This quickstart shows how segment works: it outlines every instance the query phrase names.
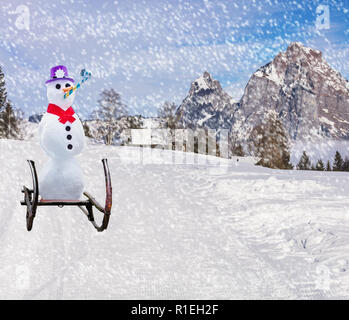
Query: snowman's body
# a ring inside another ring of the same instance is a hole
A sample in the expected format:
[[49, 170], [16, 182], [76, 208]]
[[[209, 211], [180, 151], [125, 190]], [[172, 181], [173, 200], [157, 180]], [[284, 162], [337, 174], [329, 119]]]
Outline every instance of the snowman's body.
[[81, 121], [75, 113], [64, 119], [51, 110], [63, 112], [70, 108], [73, 102], [75, 93], [64, 100], [64, 93], [61, 88], [72, 86], [73, 82], [65, 80], [55, 80], [47, 85], [47, 94], [50, 105], [49, 104], [48, 112], [44, 114], [39, 126], [40, 144], [50, 158], [41, 172], [39, 176], [39, 185], [41, 198], [44, 200], [79, 200], [82, 196], [84, 186], [82, 171], [77, 161], [74, 157], [82, 151], [85, 143], [85, 137], [83, 127]]
[[76, 115], [72, 116], [76, 119], [73, 123], [67, 122], [63, 124], [58, 121], [58, 116], [47, 113], [42, 118], [39, 130], [41, 145], [50, 158], [49, 162], [44, 167], [40, 175], [39, 184], [41, 197], [44, 199], [76, 200], [81, 198], [84, 186], [83, 181], [83, 176], [80, 168], [74, 156], [80, 153], [84, 146], [84, 131], [81, 122]]

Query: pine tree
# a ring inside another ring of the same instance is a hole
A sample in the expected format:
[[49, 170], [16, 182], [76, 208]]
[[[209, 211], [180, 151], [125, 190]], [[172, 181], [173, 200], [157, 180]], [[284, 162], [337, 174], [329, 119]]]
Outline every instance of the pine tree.
[[290, 161], [289, 143], [287, 137], [285, 129], [275, 110], [270, 110], [265, 116], [262, 123], [254, 128], [251, 133], [249, 138], [250, 150], [253, 150], [254, 155], [261, 158], [256, 164], [271, 168], [288, 169], [292, 169], [293, 167]]
[[332, 171], [330, 162], [328, 159], [326, 167], [326, 171]]
[[285, 167], [283, 168], [286, 169], [290, 169], [290, 170], [294, 168], [293, 164], [290, 161], [290, 155], [289, 151], [284, 153], [283, 154], [282, 161]]
[[316, 164], [316, 170], [320, 171], [324, 171], [325, 169], [323, 161], [320, 159], [319, 159]]
[[[244, 121], [241, 119], [235, 121], [230, 130], [228, 137], [228, 157], [230, 158], [233, 156], [244, 157], [246, 151], [251, 151], [249, 145], [246, 146], [248, 150], [245, 150], [243, 146], [244, 134], [242, 134], [241, 127], [243, 127]], [[219, 148], [216, 149], [219, 150]], [[250, 143], [252, 142], [251, 140]]]
[[136, 116], [128, 116], [127, 119], [127, 123], [125, 127], [129, 129], [141, 129], [143, 127], [143, 123], [142, 116], [140, 115]]
[[0, 66], [0, 138], [15, 139], [22, 139], [21, 118], [21, 113], [19, 110], [17, 111], [14, 110], [11, 104], [11, 101], [7, 99], [6, 85], [5, 84], [4, 74]]
[[300, 170], [311, 170], [312, 166], [312, 165], [308, 156], [304, 150], [303, 153], [297, 165], [297, 169]]
[[4, 73], [3, 72], [1, 66], [0, 67], [0, 110], [4, 108], [7, 101], [7, 95], [5, 81]]
[[346, 156], [342, 166], [342, 170], [345, 171], [349, 171], [349, 160]]
[[12, 107], [10, 101], [6, 101], [4, 109], [0, 110], [0, 138], [13, 139], [21, 139], [22, 137], [21, 122], [20, 113], [15, 111]]
[[336, 151], [336, 152], [333, 164], [333, 171], [342, 171], [343, 169], [343, 164], [344, 162], [342, 157], [340, 153], [338, 152], [340, 151]]
[[124, 118], [128, 116], [128, 109], [126, 105], [121, 101], [121, 96], [113, 89], [105, 90], [101, 93], [101, 97], [98, 101], [99, 106], [98, 107], [94, 114], [97, 120], [97, 131], [98, 139], [103, 140], [105, 144], [110, 145], [114, 143], [116, 139], [120, 139], [120, 134], [123, 129], [124, 122]]
[[231, 153], [233, 156], [244, 157], [245, 155], [243, 148], [241, 145], [242, 144], [237, 144], [232, 148], [231, 149]]

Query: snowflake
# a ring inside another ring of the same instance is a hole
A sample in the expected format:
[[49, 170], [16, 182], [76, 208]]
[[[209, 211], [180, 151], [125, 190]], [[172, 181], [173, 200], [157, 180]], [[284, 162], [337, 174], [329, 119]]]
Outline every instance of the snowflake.
[[55, 72], [55, 76], [58, 78], [63, 78], [65, 75], [65, 73], [63, 69], [59, 69]]

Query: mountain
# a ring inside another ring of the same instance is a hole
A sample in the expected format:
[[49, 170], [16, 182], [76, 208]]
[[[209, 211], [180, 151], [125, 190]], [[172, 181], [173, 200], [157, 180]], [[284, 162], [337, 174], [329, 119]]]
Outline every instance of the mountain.
[[38, 114], [34, 114], [30, 116], [29, 117], [29, 122], [34, 123], [40, 123], [41, 120], [44, 114], [45, 113], [42, 113]]
[[289, 134], [290, 138], [295, 139], [305, 138], [310, 135], [317, 134], [329, 137], [343, 139], [349, 139], [349, 83], [340, 73], [331, 68], [323, 58], [321, 52], [304, 46], [297, 41], [289, 45], [286, 51], [278, 54], [273, 61], [258, 69], [250, 78], [240, 102], [240, 108], [248, 124], [256, 124], [267, 109], [275, 109], [280, 115]]
[[266, 111], [270, 109], [276, 110], [283, 122], [290, 138], [294, 140], [304, 139], [310, 136], [322, 136], [340, 139], [349, 139], [349, 82], [338, 72], [331, 68], [323, 58], [321, 52], [307, 47], [298, 42], [290, 44], [285, 52], [281, 52], [269, 63], [261, 67], [253, 73], [246, 86], [241, 100], [236, 103], [222, 88], [218, 80], [213, 80], [208, 71], [192, 83], [189, 93], [177, 110], [179, 112], [181, 124], [187, 127], [228, 128], [237, 133], [242, 140], [246, 139], [250, 130], [261, 122]]
[[222, 128], [222, 127], [229, 128], [231, 125], [230, 121], [233, 117], [235, 111], [237, 107], [230, 95], [227, 94], [222, 88], [219, 81], [213, 79], [208, 72], [204, 72], [204, 74], [192, 82], [190, 90], [187, 96], [177, 110], [179, 117], [180, 124], [184, 127], [190, 128], [195, 127]]

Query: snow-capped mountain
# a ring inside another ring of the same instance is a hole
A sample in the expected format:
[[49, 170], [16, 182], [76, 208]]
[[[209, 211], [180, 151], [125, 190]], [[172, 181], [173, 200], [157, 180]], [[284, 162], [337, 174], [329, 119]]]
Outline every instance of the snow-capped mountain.
[[208, 72], [204, 72], [204, 74], [192, 82], [190, 90], [187, 96], [177, 110], [180, 118], [180, 123], [185, 127], [191, 128], [192, 127], [203, 127], [216, 128], [229, 127], [232, 126], [227, 124], [234, 114], [237, 105], [233, 101], [232, 97], [225, 92], [218, 81], [213, 79]]
[[340, 73], [332, 69], [323, 58], [320, 51], [307, 48], [297, 41], [290, 44], [286, 51], [278, 54], [273, 61], [258, 69], [251, 77], [245, 89], [240, 104], [240, 108], [248, 123], [254, 124], [259, 121], [260, 117], [267, 109], [275, 109], [284, 121], [285, 126], [291, 138], [296, 139], [303, 138], [309, 135], [318, 134], [335, 138], [349, 138], [349, 83]]
[[282, 119], [291, 139], [300, 139], [310, 136], [318, 135], [340, 139], [349, 139], [349, 82], [338, 72], [331, 68], [323, 58], [321, 52], [304, 46], [299, 41], [290, 44], [286, 51], [280, 53], [269, 63], [261, 67], [252, 75], [245, 88], [242, 98], [238, 103], [234, 103], [232, 98], [223, 90], [219, 81], [213, 80], [208, 71], [192, 83], [188, 96], [183, 101], [179, 108], [181, 123], [187, 127], [230, 128], [239, 132], [242, 137], [246, 137], [251, 129], [260, 122], [268, 109], [276, 110]]
[[40, 123], [41, 120], [44, 114], [45, 113], [38, 113], [40, 114], [36, 113], [38, 114], [34, 114], [30, 116], [29, 117], [29, 122], [34, 123]]

